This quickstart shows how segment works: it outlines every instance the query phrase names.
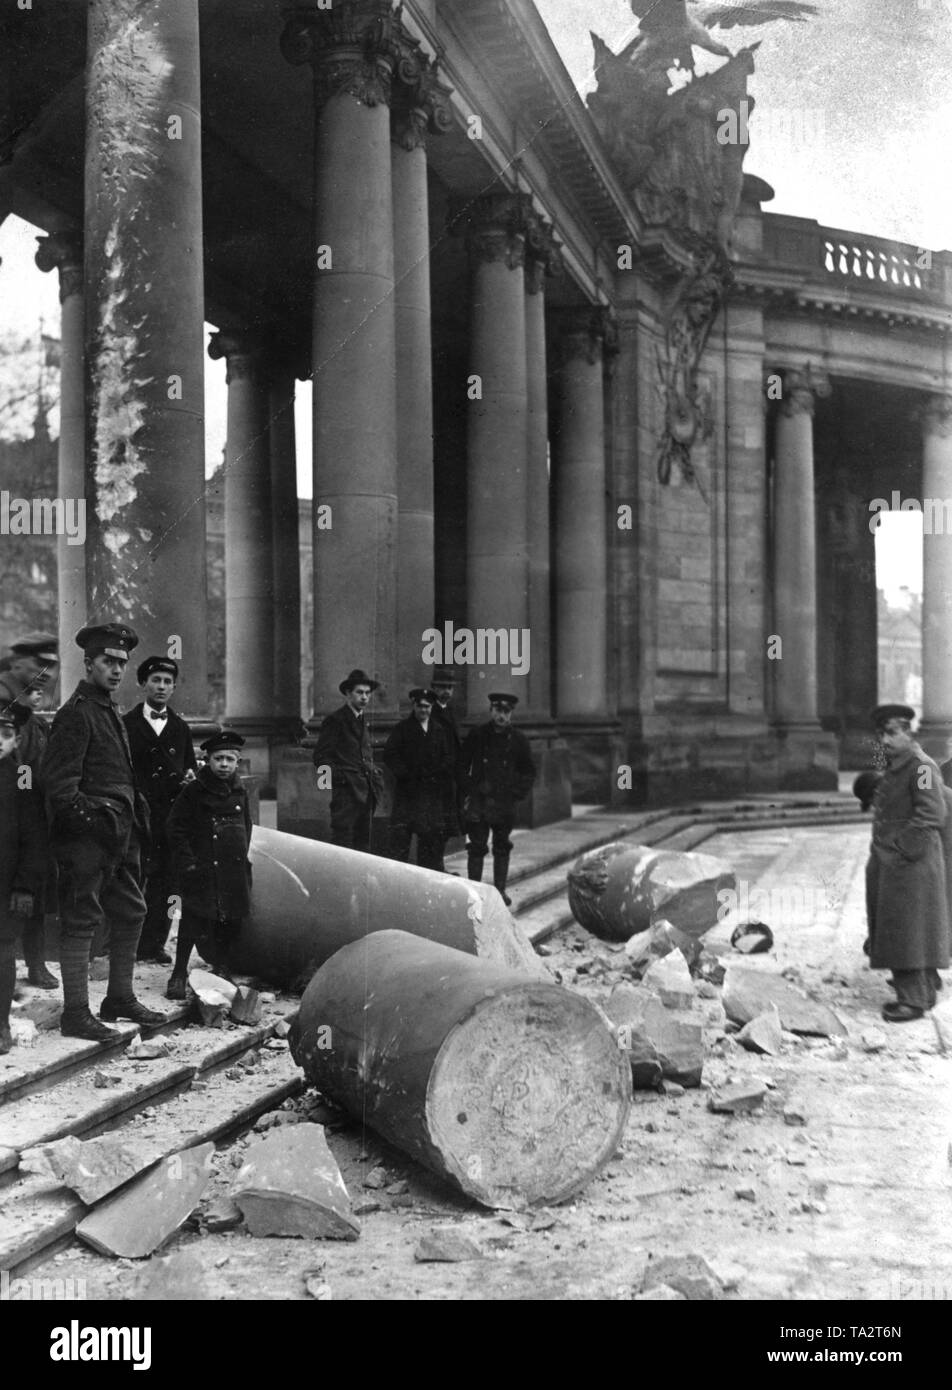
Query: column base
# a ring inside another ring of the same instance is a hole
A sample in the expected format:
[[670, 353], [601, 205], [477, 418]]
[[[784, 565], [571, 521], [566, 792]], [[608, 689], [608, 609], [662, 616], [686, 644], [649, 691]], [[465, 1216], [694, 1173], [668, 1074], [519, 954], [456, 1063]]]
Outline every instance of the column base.
[[225, 726], [240, 734], [246, 741], [241, 753], [242, 759], [251, 775], [258, 779], [262, 799], [273, 799], [277, 794], [277, 770], [280, 756], [284, 749], [295, 746], [299, 743], [302, 726], [301, 720], [290, 716], [261, 717], [257, 716], [235, 717], [225, 716]]
[[936, 762], [941, 765], [952, 757], [952, 720], [948, 721], [930, 719], [922, 723], [915, 736], [925, 752]]
[[568, 746], [570, 757], [572, 799], [575, 804], [590, 805], [604, 805], [610, 802], [617, 787], [619, 769], [625, 762], [624, 751], [625, 747], [620, 721], [604, 716], [560, 716], [557, 721], [559, 730]]

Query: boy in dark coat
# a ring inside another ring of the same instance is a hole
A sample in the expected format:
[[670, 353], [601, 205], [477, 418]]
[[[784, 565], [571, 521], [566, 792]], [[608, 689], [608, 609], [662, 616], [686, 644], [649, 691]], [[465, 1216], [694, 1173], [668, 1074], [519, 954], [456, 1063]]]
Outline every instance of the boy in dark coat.
[[508, 906], [510, 901], [506, 888], [512, 843], [509, 837], [515, 823], [516, 805], [530, 793], [535, 777], [535, 768], [527, 738], [511, 726], [512, 711], [519, 700], [514, 694], [492, 693], [489, 697], [491, 711], [490, 722], [472, 729], [464, 742], [460, 763], [461, 778], [465, 796], [464, 815], [468, 840], [468, 878], [481, 881], [490, 832], [492, 837], [494, 884]]
[[184, 1000], [186, 994], [187, 966], [194, 944], [219, 974], [228, 977], [231, 946], [250, 907], [251, 868], [248, 856], [252, 826], [248, 795], [238, 776], [238, 750], [245, 740], [233, 731], [223, 730], [200, 744], [208, 762], [200, 768], [196, 778], [182, 789], [174, 804], [167, 823], [167, 836], [172, 858], [173, 891], [182, 897], [182, 911], [174, 967], [165, 997]]
[[176, 797], [186, 783], [194, 779], [197, 768], [191, 733], [187, 724], [169, 705], [180, 670], [175, 659], [162, 656], [149, 656], [139, 665], [136, 675], [145, 700], [124, 716], [137, 785], [148, 801], [150, 814], [151, 844], [145, 867], [146, 917], [138, 947], [138, 960], [170, 964], [172, 959], [164, 949], [170, 926], [168, 898], [172, 891], [170, 880], [170, 856], [166, 833], [166, 823]]
[[17, 701], [0, 708], [0, 1055], [8, 1052], [12, 1045], [9, 1016], [15, 985], [16, 939], [35, 913], [36, 904], [42, 902], [47, 858], [47, 834], [41, 794], [35, 786], [21, 786], [18, 738], [31, 716], [30, 708]]
[[442, 872], [447, 806], [452, 793], [455, 756], [446, 727], [433, 715], [437, 696], [431, 688], [415, 688], [408, 693], [414, 712], [396, 726], [388, 738], [382, 758], [394, 775], [396, 784], [391, 820], [391, 857], [398, 861], [408, 862], [411, 838], [417, 836], [417, 865]]
[[884, 1005], [883, 1019], [896, 1023], [917, 1019], [935, 1005], [939, 971], [950, 964], [950, 935], [942, 831], [947, 816], [941, 772], [914, 739], [910, 728], [915, 711], [903, 705], [882, 705], [874, 713], [874, 720], [888, 763], [875, 792], [872, 846], [867, 868], [867, 904], [870, 962], [873, 969], [891, 969], [898, 1000]]

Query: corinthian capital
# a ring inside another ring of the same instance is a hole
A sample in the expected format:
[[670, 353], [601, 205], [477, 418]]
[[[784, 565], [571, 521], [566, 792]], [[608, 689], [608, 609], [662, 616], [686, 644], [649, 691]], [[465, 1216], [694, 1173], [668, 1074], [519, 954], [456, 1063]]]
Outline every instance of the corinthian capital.
[[817, 397], [827, 399], [832, 393], [832, 386], [826, 373], [816, 369], [808, 363], [803, 369], [786, 369], [782, 374], [782, 397], [780, 407], [782, 413], [789, 418], [803, 413], [813, 417]]
[[952, 396], [936, 394], [925, 398], [919, 408], [918, 413], [923, 435], [944, 438], [952, 438]]
[[531, 213], [528, 220], [525, 242], [526, 272], [526, 288], [529, 294], [536, 294], [542, 291], [546, 277], [558, 274], [562, 268], [561, 245], [556, 238], [552, 224], [538, 213]]
[[235, 328], [228, 328], [212, 333], [208, 347], [208, 356], [214, 360], [226, 359], [226, 382], [249, 378], [258, 370], [261, 364], [263, 346], [259, 335], [248, 330]]
[[59, 271], [59, 295], [61, 301], [81, 292], [83, 287], [83, 247], [81, 234], [77, 231], [60, 231], [37, 239], [37, 249], [35, 255], [35, 263], [41, 271], [47, 272], [55, 268]]
[[438, 61], [428, 59], [419, 50], [419, 42], [407, 37], [403, 61], [398, 63], [395, 78], [392, 107], [392, 133], [394, 141], [408, 152], [424, 146], [427, 133], [444, 134], [453, 122], [449, 106], [449, 96], [452, 89], [440, 80]]
[[402, 30], [399, 10], [394, 10], [392, 0], [335, 0], [330, 9], [319, 9], [315, 4], [301, 3], [290, 6], [281, 40], [282, 51], [287, 60], [296, 65], [310, 63], [314, 72], [317, 103], [319, 107], [334, 96], [345, 92], [367, 106], [389, 104], [394, 69], [400, 57]]
[[458, 203], [451, 214], [450, 225], [453, 233], [465, 235], [471, 256], [475, 262], [504, 262], [510, 270], [523, 266], [526, 258], [526, 241], [533, 213], [531, 195], [504, 191], [499, 191], [483, 195], [473, 200]]
[[578, 308], [569, 308], [556, 311], [552, 319], [558, 334], [559, 352], [563, 365], [574, 359], [581, 359], [594, 366], [602, 357], [617, 353], [617, 322], [611, 309], [603, 306], [586, 305]]

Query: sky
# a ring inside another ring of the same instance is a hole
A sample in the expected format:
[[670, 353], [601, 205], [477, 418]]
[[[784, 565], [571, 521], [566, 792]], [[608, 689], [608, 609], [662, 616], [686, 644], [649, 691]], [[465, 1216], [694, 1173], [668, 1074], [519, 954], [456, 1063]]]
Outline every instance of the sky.
[[[750, 88], [758, 106], [750, 121], [751, 148], [744, 167], [770, 182], [777, 196], [767, 210], [814, 218], [826, 225], [888, 237], [936, 250], [952, 246], [952, 0], [815, 0], [821, 13], [808, 23], [735, 28], [718, 36], [734, 49], [762, 39]], [[0, 330], [35, 335], [41, 320], [47, 333], [58, 334], [59, 310], [56, 275], [39, 273], [34, 264], [35, 230], [11, 217], [0, 228]], [[584, 95], [592, 86], [591, 28], [617, 52], [635, 33], [635, 22], [627, 0], [535, 0], [576, 88]], [[881, 582], [889, 592], [921, 588], [921, 546], [915, 514], [885, 516], [877, 537]], [[209, 471], [220, 461], [225, 437], [224, 363], [206, 360], [206, 455]], [[310, 387], [299, 382], [296, 407], [300, 496], [310, 498]]]

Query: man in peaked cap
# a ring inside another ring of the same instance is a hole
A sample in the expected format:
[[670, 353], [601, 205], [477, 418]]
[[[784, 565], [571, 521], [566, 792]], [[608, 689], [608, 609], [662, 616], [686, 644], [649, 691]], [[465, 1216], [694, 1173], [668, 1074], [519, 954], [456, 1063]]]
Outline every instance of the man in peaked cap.
[[530, 793], [535, 777], [535, 768], [528, 741], [524, 735], [511, 727], [512, 712], [519, 700], [515, 695], [498, 692], [489, 694], [490, 721], [471, 730], [464, 743], [460, 763], [464, 795], [464, 816], [468, 838], [468, 875], [471, 880], [481, 881], [490, 832], [492, 836], [494, 884], [508, 906], [511, 901], [506, 891], [511, 848], [510, 834], [515, 823], [516, 805]]
[[371, 731], [368, 726], [367, 712], [371, 697], [380, 684], [361, 669], [356, 668], [338, 685], [346, 704], [325, 718], [319, 731], [313, 759], [316, 769], [329, 768], [331, 773], [331, 837], [334, 844], [366, 852], [370, 850], [373, 813], [383, 789], [382, 771], [375, 764]]
[[882, 704], [871, 715], [886, 759], [886, 768], [874, 793], [872, 842], [866, 873], [870, 963], [873, 969], [890, 969], [897, 998], [883, 1007], [883, 1019], [895, 1023], [916, 1020], [935, 1005], [940, 970], [950, 964], [949, 923], [942, 832], [947, 815], [941, 772], [915, 740], [911, 727], [916, 712], [904, 704]]
[[[8, 666], [0, 675], [0, 706], [13, 702], [26, 711], [26, 716], [18, 735], [17, 752], [18, 766], [29, 766], [33, 787], [42, 798], [40, 767], [47, 740], [47, 726], [35, 713], [37, 698], [53, 688], [59, 669], [59, 649], [57, 636], [46, 632], [29, 632], [13, 641]], [[33, 915], [23, 924], [22, 943], [30, 985], [44, 989], [56, 989], [59, 982], [46, 965], [44, 920], [46, 905], [46, 891], [34, 894]]]
[[417, 837], [417, 865], [442, 872], [447, 798], [451, 795], [456, 754], [445, 726], [434, 715], [437, 697], [433, 688], [418, 687], [408, 692], [413, 712], [395, 726], [386, 743], [382, 758], [394, 775], [396, 785], [391, 818], [391, 856], [401, 862], [408, 862], [412, 836]]
[[[57, 865], [61, 931], [60, 960], [64, 994], [63, 1034], [100, 1042], [113, 1039], [116, 1031], [105, 1024], [124, 1019], [143, 1024], [161, 1024], [165, 1016], [142, 1005], [133, 994], [135, 955], [147, 907], [139, 885], [141, 855], [148, 845], [148, 806], [137, 789], [126, 729], [113, 699], [138, 638], [133, 630], [119, 622], [84, 627], [75, 639], [85, 657], [85, 677], [56, 715], [41, 767], [51, 825], [51, 845]], [[88, 1009], [88, 966], [94, 932], [106, 921], [110, 929], [110, 960], [107, 992], [97, 1020]]]
[[169, 656], [149, 656], [137, 667], [136, 678], [145, 699], [122, 717], [127, 731], [136, 783], [149, 803], [151, 844], [145, 867], [146, 917], [138, 948], [138, 960], [170, 964], [172, 960], [164, 948], [170, 927], [168, 898], [173, 891], [170, 881], [170, 854], [166, 834], [166, 825], [173, 803], [184, 785], [196, 776], [197, 764], [189, 725], [169, 706], [179, 674], [178, 663]]

